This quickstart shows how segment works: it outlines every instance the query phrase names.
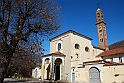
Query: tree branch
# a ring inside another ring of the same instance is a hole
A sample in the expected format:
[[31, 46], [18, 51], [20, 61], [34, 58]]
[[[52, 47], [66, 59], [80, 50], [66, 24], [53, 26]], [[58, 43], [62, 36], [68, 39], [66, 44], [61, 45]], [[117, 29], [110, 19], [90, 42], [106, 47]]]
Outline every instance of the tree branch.
[[7, 7], [7, 11], [6, 22], [5, 24], [6, 26], [7, 29], [9, 25], [10, 18], [11, 6], [11, 2], [13, 1], [9, 0], [8, 1]]

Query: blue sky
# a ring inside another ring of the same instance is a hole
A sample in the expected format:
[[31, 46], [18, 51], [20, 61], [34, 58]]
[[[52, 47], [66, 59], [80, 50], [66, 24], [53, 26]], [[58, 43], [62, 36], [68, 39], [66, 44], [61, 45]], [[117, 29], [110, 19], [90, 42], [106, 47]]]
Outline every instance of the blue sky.
[[[58, 36], [56, 35], [58, 35], [69, 30], [73, 30], [84, 35], [89, 37], [93, 39], [92, 42], [93, 45], [98, 46], [98, 39], [96, 25], [95, 26], [96, 18], [96, 11], [98, 7], [98, 5], [96, 4], [100, 3], [99, 8], [102, 9], [104, 16], [105, 21], [107, 22], [106, 26], [108, 38], [108, 43], [109, 45], [114, 43], [118, 41], [124, 40], [124, 0], [55, 0], [56, 4], [60, 6], [61, 8], [60, 15], [60, 19], [59, 17], [61, 29], [57, 33], [50, 37]], [[47, 39], [43, 44], [44, 47], [46, 51], [45, 50], [45, 54], [48, 54], [49, 52], [50, 45], [48, 44], [50, 43]]]

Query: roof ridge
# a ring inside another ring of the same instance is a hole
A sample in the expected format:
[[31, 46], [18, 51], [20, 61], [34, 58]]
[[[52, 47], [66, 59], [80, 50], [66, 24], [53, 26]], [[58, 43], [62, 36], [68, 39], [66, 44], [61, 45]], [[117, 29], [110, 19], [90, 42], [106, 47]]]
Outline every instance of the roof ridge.
[[83, 37], [90, 40], [94, 40], [93, 39], [89, 37], [84, 35], [72, 30], [68, 30], [68, 31], [62, 33], [50, 39], [50, 41], [54, 39], [59, 37], [60, 36], [64, 35], [65, 34], [72, 33], [79, 36]]

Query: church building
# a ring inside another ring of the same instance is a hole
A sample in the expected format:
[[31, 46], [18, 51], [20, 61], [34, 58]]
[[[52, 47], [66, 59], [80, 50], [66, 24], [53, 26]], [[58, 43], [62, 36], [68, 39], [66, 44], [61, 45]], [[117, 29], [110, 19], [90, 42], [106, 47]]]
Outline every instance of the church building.
[[105, 22], [102, 10], [99, 7], [96, 12], [96, 25], [98, 33], [98, 37], [99, 47], [95, 46], [93, 46], [92, 42], [92, 38], [91, 38], [79, 33], [72, 30], [67, 31], [57, 36], [50, 39], [50, 54], [44, 55], [42, 58], [41, 75], [41, 79], [44, 80], [48, 80], [63, 81], [67, 82], [84, 83], [124, 83], [124, 72], [122, 72], [122, 67], [124, 70], [124, 50], [122, 47], [121, 49], [109, 50], [108, 43], [106, 28], [106, 22]]

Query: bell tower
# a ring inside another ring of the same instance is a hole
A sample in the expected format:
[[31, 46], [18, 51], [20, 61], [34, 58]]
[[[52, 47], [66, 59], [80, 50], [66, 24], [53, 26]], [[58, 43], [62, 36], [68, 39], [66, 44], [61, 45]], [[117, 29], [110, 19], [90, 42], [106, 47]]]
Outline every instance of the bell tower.
[[99, 47], [104, 49], [106, 50], [110, 49], [108, 47], [108, 42], [106, 30], [106, 22], [105, 22], [102, 10], [99, 8], [98, 8], [96, 12], [96, 23], [95, 23], [97, 28], [98, 34], [98, 39]]

